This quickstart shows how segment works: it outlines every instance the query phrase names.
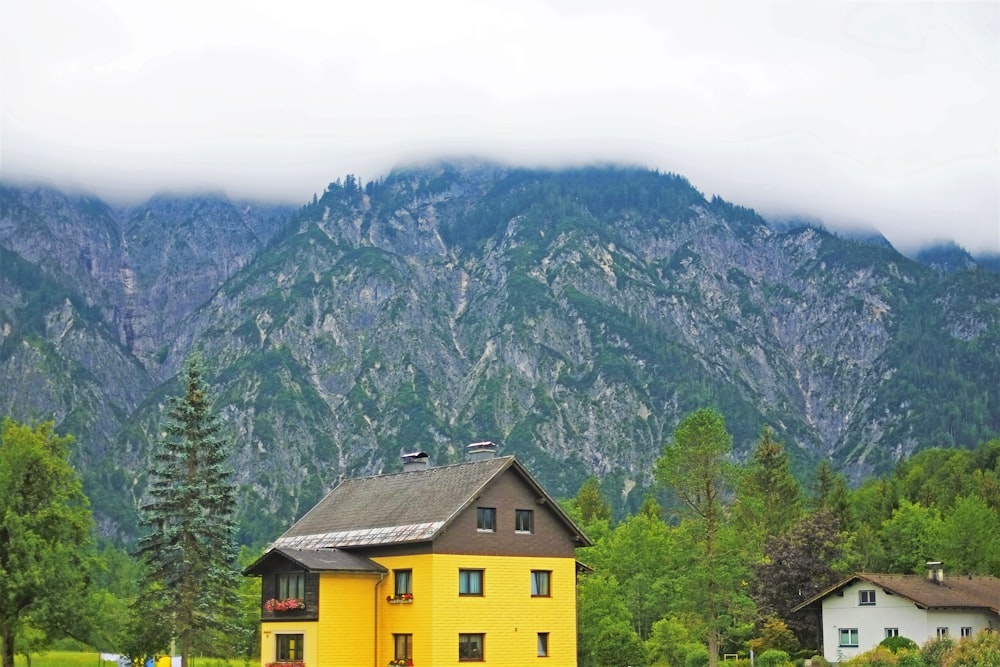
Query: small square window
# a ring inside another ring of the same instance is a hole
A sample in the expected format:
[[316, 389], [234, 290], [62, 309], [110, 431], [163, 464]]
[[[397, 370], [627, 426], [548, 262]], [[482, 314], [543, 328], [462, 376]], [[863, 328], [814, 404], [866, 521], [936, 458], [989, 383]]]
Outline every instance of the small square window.
[[459, 635], [459, 661], [484, 661], [484, 634], [480, 633], [476, 634], [468, 634], [464, 633]]
[[519, 509], [515, 511], [515, 533], [528, 534], [533, 533], [533, 510], [528, 510]]
[[949, 627], [938, 627], [936, 631], [936, 636], [939, 638], [944, 638], [949, 636]]
[[839, 647], [858, 647], [859, 645], [858, 628], [841, 628], [839, 631]]
[[531, 597], [550, 597], [550, 589], [551, 571], [533, 570], [531, 573]]
[[892, 627], [894, 628], [885, 628], [885, 638], [897, 637], [899, 636], [899, 632], [898, 628]]
[[960, 636], [963, 638], [971, 637], [973, 633], [972, 631], [972, 627], [961, 627]]
[[459, 594], [463, 596], [483, 596], [483, 583], [484, 571], [480, 569], [473, 570], [469, 569], [459, 569]]
[[477, 509], [477, 530], [487, 532], [496, 532], [496, 508], [481, 507]]
[[276, 637], [276, 660], [280, 662], [293, 662], [302, 661], [304, 656], [303, 645], [303, 634], [278, 634]]
[[859, 593], [859, 604], [862, 606], [872, 606], [876, 604], [876, 590], [860, 590]]
[[537, 652], [538, 657], [544, 657], [548, 656], [549, 637], [549, 633], [546, 632], [542, 633], [538, 633]]

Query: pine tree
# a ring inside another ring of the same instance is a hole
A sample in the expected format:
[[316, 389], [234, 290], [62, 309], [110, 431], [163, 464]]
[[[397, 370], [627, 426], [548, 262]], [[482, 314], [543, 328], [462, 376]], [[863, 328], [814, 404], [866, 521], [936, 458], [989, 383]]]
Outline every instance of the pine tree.
[[802, 489], [792, 473], [788, 456], [781, 444], [774, 440], [772, 429], [765, 427], [748, 465], [742, 472], [737, 489], [737, 501], [735, 509], [735, 519], [749, 541], [762, 547], [764, 541], [773, 536], [785, 533], [801, 519], [803, 509]]
[[154, 457], [149, 502], [143, 508], [143, 522], [149, 531], [140, 541], [138, 552], [148, 567], [143, 594], [139, 601], [141, 614], [169, 628], [171, 637], [177, 641], [183, 667], [187, 667], [189, 655], [196, 641], [210, 631], [219, 629], [236, 616], [238, 579], [234, 510], [236, 489], [226, 465], [228, 445], [220, 436], [221, 425], [213, 410], [201, 360], [195, 355], [189, 359], [182, 374], [183, 396], [170, 399], [164, 436]]

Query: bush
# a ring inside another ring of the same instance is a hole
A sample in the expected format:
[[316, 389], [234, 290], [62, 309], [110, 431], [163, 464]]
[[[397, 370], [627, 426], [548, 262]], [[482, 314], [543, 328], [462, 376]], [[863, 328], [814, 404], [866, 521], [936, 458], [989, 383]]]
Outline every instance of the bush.
[[788, 653], [777, 649], [773, 649], [763, 652], [757, 659], [757, 665], [760, 667], [786, 667], [790, 662]]
[[942, 667], [942, 661], [946, 654], [954, 647], [955, 641], [948, 637], [941, 637], [936, 639], [930, 640], [923, 645], [921, 649], [921, 656], [924, 662], [927, 667]]
[[912, 650], [903, 649], [896, 655], [898, 655], [897, 667], [925, 667], [926, 665], [920, 653], [919, 648]]
[[894, 653], [899, 653], [900, 649], [913, 650], [919, 650], [919, 647], [916, 642], [908, 638], [900, 636], [893, 637], [887, 637], [881, 641], [879, 645], [887, 648]]
[[1000, 667], [1000, 633], [983, 631], [973, 638], [961, 640], [956, 646], [945, 655], [942, 661], [942, 667]]
[[815, 655], [810, 658], [810, 660], [812, 667], [831, 667], [830, 663], [821, 655]]
[[709, 657], [707, 648], [699, 646], [689, 652], [685, 660], [685, 667], [706, 667], [709, 663]]

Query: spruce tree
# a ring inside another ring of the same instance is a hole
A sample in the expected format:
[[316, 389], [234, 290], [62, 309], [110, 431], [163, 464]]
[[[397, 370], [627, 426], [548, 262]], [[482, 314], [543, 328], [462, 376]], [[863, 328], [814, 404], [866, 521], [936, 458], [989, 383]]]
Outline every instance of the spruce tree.
[[183, 667], [187, 667], [189, 656], [197, 640], [206, 637], [206, 633], [223, 628], [236, 617], [238, 581], [234, 510], [236, 489], [227, 466], [228, 444], [220, 435], [221, 424], [214, 412], [200, 357], [192, 356], [182, 372], [183, 396], [171, 398], [162, 439], [154, 456], [149, 501], [143, 508], [143, 523], [149, 532], [140, 540], [138, 552], [148, 567], [139, 611], [146, 618], [169, 629], [171, 637], [177, 641]]

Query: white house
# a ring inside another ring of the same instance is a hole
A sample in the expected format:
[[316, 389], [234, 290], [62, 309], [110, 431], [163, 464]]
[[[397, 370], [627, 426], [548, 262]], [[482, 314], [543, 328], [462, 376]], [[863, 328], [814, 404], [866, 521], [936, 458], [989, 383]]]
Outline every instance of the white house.
[[797, 607], [792, 611], [821, 608], [824, 657], [834, 664], [874, 648], [886, 637], [902, 636], [921, 644], [932, 638], [946, 636], [957, 638], [974, 635], [984, 629], [1000, 630], [1000, 579], [994, 577], [974, 576], [945, 577], [940, 562], [929, 563], [928, 576], [858, 573], [818, 594]]

